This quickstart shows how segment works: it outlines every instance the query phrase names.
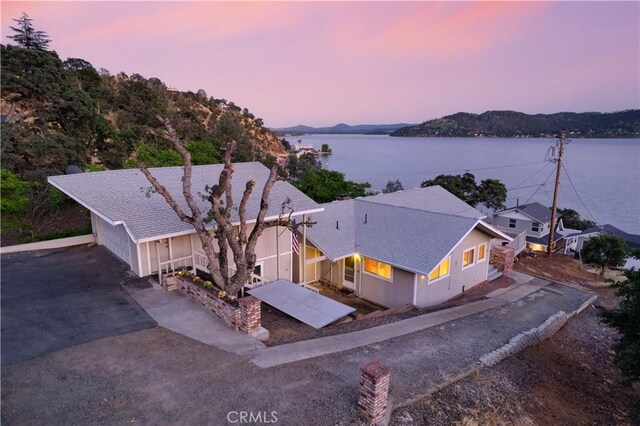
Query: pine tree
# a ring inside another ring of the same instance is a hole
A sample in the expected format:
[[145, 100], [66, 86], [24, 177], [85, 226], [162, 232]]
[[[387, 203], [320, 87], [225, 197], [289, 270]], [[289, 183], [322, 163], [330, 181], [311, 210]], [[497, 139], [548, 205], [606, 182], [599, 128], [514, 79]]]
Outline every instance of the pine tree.
[[24, 12], [21, 17], [13, 20], [19, 25], [16, 27], [10, 27], [16, 34], [8, 37], [16, 42], [21, 47], [29, 49], [47, 50], [50, 40], [47, 34], [43, 31], [35, 30], [32, 24], [32, 19]]

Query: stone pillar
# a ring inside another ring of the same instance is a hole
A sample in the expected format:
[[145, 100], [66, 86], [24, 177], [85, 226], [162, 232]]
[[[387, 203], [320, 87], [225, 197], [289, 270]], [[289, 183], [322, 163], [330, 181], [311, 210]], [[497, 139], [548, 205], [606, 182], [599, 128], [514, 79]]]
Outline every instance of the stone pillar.
[[163, 288], [167, 291], [173, 291], [177, 289], [178, 287], [179, 281], [179, 277], [174, 275], [169, 275], [164, 277], [162, 284]]
[[512, 271], [515, 259], [515, 249], [511, 247], [505, 246], [497, 246], [490, 251], [490, 263], [493, 265], [505, 275]]
[[377, 361], [372, 361], [361, 367], [361, 374], [359, 392], [358, 408], [360, 415], [364, 417], [370, 424], [376, 424], [384, 419], [388, 402], [389, 383], [391, 370]]
[[240, 322], [240, 330], [248, 334], [258, 331], [261, 327], [261, 301], [251, 295], [238, 300], [240, 308], [241, 317]]

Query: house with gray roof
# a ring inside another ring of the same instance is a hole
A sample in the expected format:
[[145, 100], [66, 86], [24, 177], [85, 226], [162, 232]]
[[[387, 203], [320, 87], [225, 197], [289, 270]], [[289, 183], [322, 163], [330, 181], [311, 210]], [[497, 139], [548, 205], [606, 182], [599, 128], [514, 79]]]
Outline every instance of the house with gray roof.
[[411, 304], [422, 307], [436, 305], [457, 296], [464, 291], [488, 280], [490, 243], [492, 238], [510, 241], [510, 237], [484, 222], [486, 215], [468, 205], [438, 185], [430, 187], [322, 204], [323, 212], [311, 215], [314, 225], [306, 230], [306, 239], [301, 240], [301, 260], [299, 269], [293, 276], [306, 283], [322, 282], [353, 291], [357, 296], [390, 308]]
[[593, 237], [599, 235], [605, 235], [618, 237], [622, 239], [629, 248], [636, 249], [640, 249], [640, 235], [628, 233], [610, 224], [606, 224], [592, 227], [566, 235], [567, 244], [565, 245], [564, 254], [574, 254], [582, 251], [586, 242], [590, 240]]
[[[182, 267], [193, 267], [208, 272], [207, 263], [200, 240], [191, 225], [181, 222], [162, 196], [149, 190], [152, 186], [138, 169], [119, 170], [52, 176], [48, 178], [49, 183], [85, 207], [90, 211], [92, 227], [97, 243], [104, 246], [128, 265], [135, 274], [142, 277]], [[282, 278], [292, 279], [292, 236], [290, 230], [280, 227], [266, 228], [259, 241], [256, 250], [257, 259], [255, 275], [266, 281]], [[282, 213], [283, 204], [286, 200], [294, 211], [292, 217], [297, 218], [323, 210], [319, 205], [287, 182], [276, 182], [271, 191], [267, 220], [276, 220]], [[261, 190], [269, 175], [269, 169], [257, 162], [235, 163], [233, 178], [234, 201], [239, 202], [246, 182], [252, 179], [256, 181], [256, 187], [249, 200], [247, 207], [247, 218], [255, 218], [259, 209]], [[192, 188], [194, 199], [199, 202], [202, 211], [206, 212], [211, 205], [199, 195], [205, 193], [205, 186], [217, 183], [223, 164], [193, 166]], [[163, 184], [185, 211], [189, 211], [182, 193], [182, 167], [150, 168], [151, 173]], [[232, 217], [239, 225], [240, 220], [235, 210]]]
[[[527, 245], [530, 249], [538, 251], [546, 251], [551, 227], [551, 209], [539, 203], [535, 202], [512, 207], [501, 211], [495, 212], [493, 216], [493, 223], [497, 228], [505, 231], [526, 232], [526, 237]], [[554, 232], [554, 252], [562, 246], [558, 243], [564, 238], [563, 235], [564, 226], [560, 215], [556, 215], [556, 220]]]

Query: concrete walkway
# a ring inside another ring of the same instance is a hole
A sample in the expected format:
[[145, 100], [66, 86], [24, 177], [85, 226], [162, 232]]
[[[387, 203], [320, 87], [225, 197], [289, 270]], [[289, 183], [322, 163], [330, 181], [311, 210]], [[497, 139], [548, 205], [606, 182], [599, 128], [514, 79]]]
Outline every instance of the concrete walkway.
[[169, 292], [153, 287], [133, 292], [130, 296], [161, 326], [175, 332], [224, 351], [236, 354], [244, 353], [266, 347], [263, 343], [256, 339], [243, 333], [237, 332], [231, 329], [219, 319], [190, 299], [176, 292]]
[[514, 271], [510, 276], [516, 283], [504, 289], [497, 290], [489, 294], [487, 299], [386, 324], [358, 331], [260, 349], [250, 354], [253, 363], [262, 368], [266, 368], [352, 349], [380, 342], [419, 331], [506, 305], [519, 300], [547, 286], [550, 282]]

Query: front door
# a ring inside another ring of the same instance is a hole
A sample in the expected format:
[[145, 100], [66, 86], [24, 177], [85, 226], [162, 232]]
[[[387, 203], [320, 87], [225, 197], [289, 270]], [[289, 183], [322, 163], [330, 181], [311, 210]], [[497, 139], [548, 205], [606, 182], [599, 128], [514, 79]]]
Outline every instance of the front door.
[[355, 262], [354, 255], [344, 259], [344, 269], [343, 286], [344, 286], [350, 289], [355, 290]]

